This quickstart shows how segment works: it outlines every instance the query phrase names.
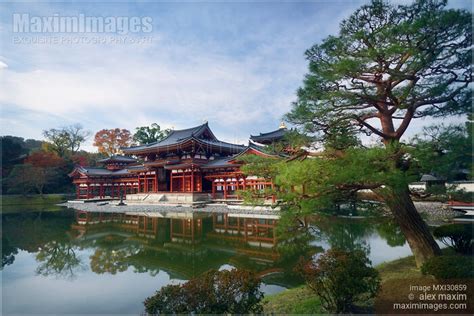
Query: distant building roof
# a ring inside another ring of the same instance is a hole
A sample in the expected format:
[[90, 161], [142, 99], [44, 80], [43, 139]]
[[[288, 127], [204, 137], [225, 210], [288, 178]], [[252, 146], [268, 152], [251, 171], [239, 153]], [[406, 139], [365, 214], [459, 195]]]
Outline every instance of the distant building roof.
[[119, 155], [114, 155], [100, 160], [97, 162], [106, 164], [109, 163], [117, 163], [115, 162], [122, 163], [134, 163], [138, 161], [135, 158], [127, 156]]
[[89, 176], [117, 176], [126, 175], [130, 173], [127, 169], [115, 170], [109, 170], [105, 168], [93, 167], [88, 167], [78, 166], [74, 168], [74, 170], [68, 175], [71, 177], [78, 173]]
[[237, 167], [243, 164], [238, 162], [238, 158], [246, 154], [254, 154], [267, 157], [279, 157], [278, 155], [266, 152], [265, 147], [256, 145], [256, 144], [249, 143], [247, 147], [239, 153], [232, 156], [214, 160], [200, 167], [203, 169], [223, 168], [230, 167]]
[[232, 152], [238, 152], [244, 149], [246, 146], [224, 142], [217, 139], [209, 127], [207, 123], [191, 128], [171, 131], [165, 138], [159, 141], [149, 144], [125, 148], [121, 149], [127, 153], [143, 153], [156, 151], [160, 149], [167, 148], [185, 143], [189, 141], [195, 141], [204, 145], [219, 147]]
[[422, 176], [420, 180], [422, 182], [439, 181], [443, 181], [446, 179], [436, 177], [430, 174], [426, 174], [422, 175]]
[[276, 141], [282, 140], [284, 136], [288, 133], [288, 129], [284, 126], [282, 126], [278, 129], [270, 132], [265, 133], [261, 133], [258, 135], [251, 135], [250, 138], [253, 141], [262, 144], [269, 144]]
[[216, 159], [200, 167], [203, 169], [223, 168], [228, 167], [235, 167], [240, 166], [239, 164], [235, 164], [231, 163], [235, 156], [231, 156], [231, 157], [222, 158], [220, 159]]

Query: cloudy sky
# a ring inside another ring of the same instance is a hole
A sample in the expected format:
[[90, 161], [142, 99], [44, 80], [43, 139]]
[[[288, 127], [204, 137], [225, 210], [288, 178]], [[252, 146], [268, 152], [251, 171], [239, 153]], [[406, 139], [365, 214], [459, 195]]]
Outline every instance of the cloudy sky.
[[[15, 3], [1, 2], [0, 7], [0, 82], [1, 134], [42, 139], [42, 130], [77, 123], [94, 133], [103, 128], [126, 128], [131, 130], [155, 122], [164, 127], [178, 129], [198, 125], [207, 120], [218, 137], [226, 141], [246, 143], [249, 135], [276, 129], [280, 123], [282, 115], [288, 111], [307, 68], [304, 51], [327, 36], [337, 32], [339, 23], [365, 1], [327, 1], [305, 2], [228, 3], [206, 2], [165, 3], [148, 1], [137, 4], [125, 1], [111, 3], [90, 1], [77, 4], [60, 3], [55, 1]], [[13, 13], [27, 13], [31, 16], [77, 16], [81, 14], [91, 16], [152, 17], [152, 33], [116, 34], [71, 34], [13, 33]], [[450, 4], [456, 7], [470, 7], [472, 2], [457, 0]], [[88, 37], [88, 42], [76, 43], [78, 37]], [[413, 134], [426, 121], [408, 131]], [[92, 39], [102, 39], [105, 43], [92, 43]], [[93, 150], [91, 139], [85, 149]], [[51, 42], [54, 37], [62, 43]], [[48, 43], [37, 43], [39, 39]], [[117, 43], [121, 39], [127, 43]]]

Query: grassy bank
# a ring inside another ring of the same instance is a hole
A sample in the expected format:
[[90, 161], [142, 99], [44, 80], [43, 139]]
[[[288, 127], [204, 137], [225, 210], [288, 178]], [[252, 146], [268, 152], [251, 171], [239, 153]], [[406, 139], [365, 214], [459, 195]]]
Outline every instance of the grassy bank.
[[[277, 294], [266, 296], [264, 300], [264, 309], [265, 313], [301, 314], [318, 313], [324, 313], [319, 300], [313, 292], [305, 286], [301, 286], [293, 289], [289, 289]], [[382, 281], [380, 296], [392, 296], [397, 293], [402, 293], [401, 289], [394, 287], [394, 284], [403, 287], [407, 286], [406, 280], [421, 279], [431, 279], [431, 277], [423, 275], [416, 266], [414, 256], [410, 256], [389, 262], [383, 263], [376, 267], [380, 274]]]
[[277, 294], [265, 296], [263, 301], [265, 314], [271, 313], [284, 314], [318, 314], [323, 313], [319, 299], [310, 289], [305, 286], [300, 286], [300, 287], [289, 289]]
[[29, 195], [25, 196], [19, 195], [2, 195], [2, 205], [1, 209], [2, 213], [8, 213], [28, 211], [50, 211], [59, 210], [62, 208], [56, 205], [56, 204], [64, 202], [73, 197], [72, 195], [66, 194], [45, 194], [43, 195]]

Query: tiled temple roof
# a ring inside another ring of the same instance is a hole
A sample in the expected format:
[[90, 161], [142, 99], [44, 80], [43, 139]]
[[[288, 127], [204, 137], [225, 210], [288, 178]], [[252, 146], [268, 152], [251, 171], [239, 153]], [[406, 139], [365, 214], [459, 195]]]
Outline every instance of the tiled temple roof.
[[238, 162], [238, 158], [250, 152], [256, 153], [262, 156], [273, 157], [279, 157], [278, 155], [271, 153], [267, 152], [266, 148], [264, 146], [260, 146], [255, 144], [249, 143], [249, 145], [243, 150], [239, 153], [232, 156], [214, 160], [200, 167], [203, 169], [221, 168], [230, 167], [238, 167], [242, 164]]
[[108, 157], [97, 161], [100, 163], [111, 163], [115, 162], [122, 163], [134, 163], [138, 161], [135, 158], [127, 156], [119, 155], [115, 155]]
[[182, 144], [189, 141], [193, 140], [204, 145], [224, 148], [231, 151], [238, 152], [244, 149], [245, 146], [229, 143], [218, 140], [210, 129], [207, 123], [191, 128], [171, 131], [165, 138], [157, 142], [143, 145], [125, 148], [121, 148], [124, 152], [129, 153], [150, 152], [156, 150]]
[[216, 159], [200, 167], [203, 169], [221, 168], [226, 167], [235, 167], [240, 165], [238, 163], [237, 165], [230, 162], [236, 157], [235, 156], [229, 157], [218, 159]]
[[287, 134], [288, 130], [286, 127], [284, 128], [280, 128], [276, 130], [269, 132], [265, 133], [261, 133], [258, 135], [251, 135], [250, 138], [253, 141], [264, 144], [265, 143], [269, 143], [280, 140]]
[[109, 170], [105, 168], [95, 167], [89, 167], [77, 166], [69, 175], [69, 176], [73, 176], [76, 172], [89, 176], [120, 176], [129, 174], [129, 172], [127, 169], [113, 170]]

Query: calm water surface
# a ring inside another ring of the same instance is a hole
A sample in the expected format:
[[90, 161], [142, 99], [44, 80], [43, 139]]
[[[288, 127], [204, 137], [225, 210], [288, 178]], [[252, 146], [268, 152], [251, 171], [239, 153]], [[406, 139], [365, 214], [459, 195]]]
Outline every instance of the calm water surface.
[[88, 214], [66, 209], [58, 212], [33, 212], [2, 215], [2, 254], [3, 314], [74, 313], [139, 313], [143, 311], [143, 300], [165, 285], [181, 283], [210, 269], [230, 269], [234, 267], [252, 270], [264, 278], [262, 289], [265, 293], [275, 293], [301, 284], [301, 280], [293, 273], [293, 267], [301, 255], [316, 255], [324, 249], [334, 247], [365, 250], [374, 265], [412, 254], [397, 226], [385, 221], [346, 219], [324, 217], [312, 219], [309, 224], [309, 229], [296, 230], [289, 235], [275, 237], [277, 219], [272, 217], [255, 218], [251, 215], [227, 216], [223, 214], [192, 213], [158, 213], [156, 217]]

